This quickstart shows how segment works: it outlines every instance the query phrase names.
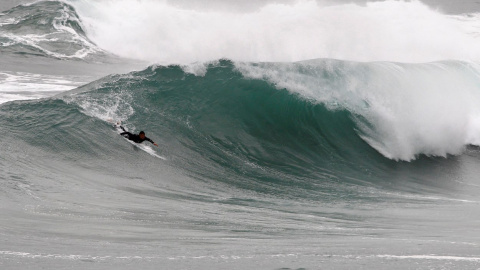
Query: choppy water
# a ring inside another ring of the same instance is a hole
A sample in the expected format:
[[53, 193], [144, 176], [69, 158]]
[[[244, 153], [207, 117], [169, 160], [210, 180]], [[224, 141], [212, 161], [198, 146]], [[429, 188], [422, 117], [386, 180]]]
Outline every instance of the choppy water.
[[[480, 174], [480, 69], [478, 62], [477, 14], [444, 15], [419, 2], [379, 2], [366, 5], [321, 5], [310, 1], [290, 5], [268, 4], [255, 12], [195, 9], [155, 1], [79, 1], [42, 1], [9, 9], [0, 15], [0, 126], [3, 132], [0, 141], [0, 265], [2, 269], [431, 269], [475, 269], [480, 267], [479, 202]], [[134, 146], [118, 135], [110, 122], [120, 121], [132, 132], [143, 130], [159, 145]]]

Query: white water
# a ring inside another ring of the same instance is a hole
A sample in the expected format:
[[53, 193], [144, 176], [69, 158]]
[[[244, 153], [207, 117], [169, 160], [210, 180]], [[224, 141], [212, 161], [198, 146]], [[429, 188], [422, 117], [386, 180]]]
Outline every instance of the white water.
[[456, 16], [445, 15], [432, 9], [418, 1], [407, 2], [399, 1], [372, 2], [364, 6], [352, 4], [345, 4], [334, 6], [324, 6], [314, 1], [299, 1], [294, 4], [280, 4], [270, 3], [254, 11], [234, 11], [180, 8], [165, 1], [143, 0], [107, 0], [101, 1], [79, 0], [69, 0], [77, 9], [87, 29], [89, 37], [104, 49], [122, 56], [165, 64], [174, 63], [188, 63], [214, 60], [224, 58], [241, 61], [281, 61], [286, 62], [320, 58], [328, 58], [359, 61], [383, 61], [422, 62], [453, 59], [460, 60], [480, 60], [480, 21], [477, 16], [460, 15]]

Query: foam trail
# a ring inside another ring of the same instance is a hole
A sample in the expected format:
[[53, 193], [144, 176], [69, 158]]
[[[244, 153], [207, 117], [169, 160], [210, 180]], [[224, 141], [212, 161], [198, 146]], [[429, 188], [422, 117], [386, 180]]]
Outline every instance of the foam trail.
[[364, 6], [349, 4], [334, 6], [324, 6], [314, 1], [300, 1], [290, 5], [284, 4], [270, 3], [253, 12], [229, 12], [220, 10], [196, 9], [183, 9], [164, 1], [108, 0], [102, 1], [70, 0], [76, 7], [86, 26], [89, 37], [104, 49], [122, 56], [162, 63], [189, 63], [197, 61], [208, 61], [223, 58], [242, 61], [281, 61], [285, 62], [321, 58], [328, 58], [359, 61], [381, 61], [422, 62], [451, 59], [464, 60], [480, 60], [478, 17], [472, 16], [450, 16], [431, 9], [419, 1], [389, 1], [368, 3]]

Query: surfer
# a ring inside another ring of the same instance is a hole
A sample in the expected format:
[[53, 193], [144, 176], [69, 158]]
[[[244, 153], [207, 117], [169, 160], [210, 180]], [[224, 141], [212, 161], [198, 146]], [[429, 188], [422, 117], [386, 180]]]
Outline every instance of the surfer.
[[137, 134], [133, 134], [125, 130], [123, 127], [119, 125], [118, 127], [125, 131], [119, 134], [130, 140], [136, 143], [141, 143], [144, 141], [148, 141], [152, 143], [154, 145], [158, 147], [158, 144], [157, 144], [147, 137], [146, 138], [145, 133], [144, 131], [140, 131], [138, 135]]

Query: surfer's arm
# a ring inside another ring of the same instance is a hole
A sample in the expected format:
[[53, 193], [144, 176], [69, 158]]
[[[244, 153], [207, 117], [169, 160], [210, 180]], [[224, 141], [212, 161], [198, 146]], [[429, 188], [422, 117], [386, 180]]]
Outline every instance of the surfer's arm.
[[146, 137], [145, 140], [146, 140], [152, 143], [153, 145], [158, 146], [158, 144], [157, 144], [150, 139]]

